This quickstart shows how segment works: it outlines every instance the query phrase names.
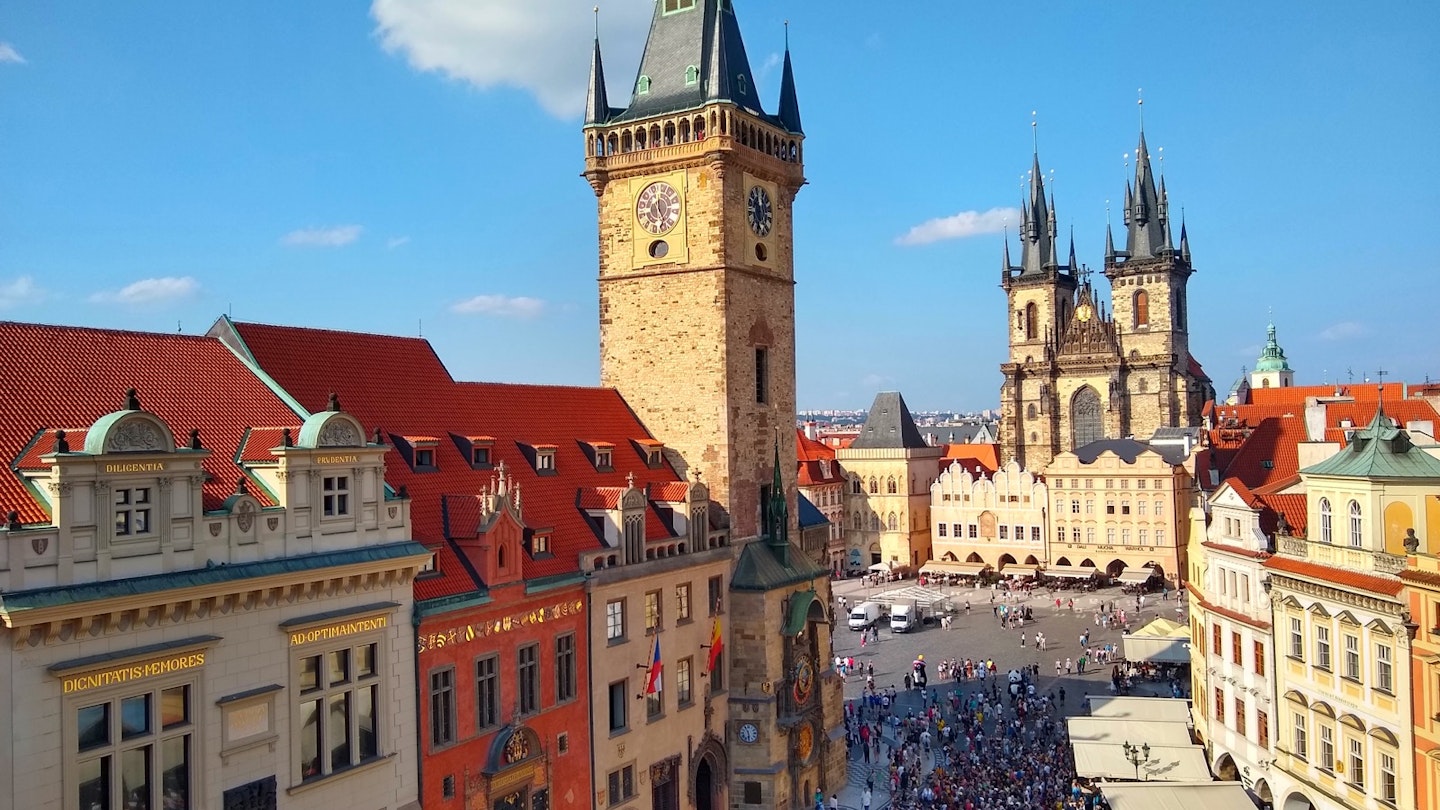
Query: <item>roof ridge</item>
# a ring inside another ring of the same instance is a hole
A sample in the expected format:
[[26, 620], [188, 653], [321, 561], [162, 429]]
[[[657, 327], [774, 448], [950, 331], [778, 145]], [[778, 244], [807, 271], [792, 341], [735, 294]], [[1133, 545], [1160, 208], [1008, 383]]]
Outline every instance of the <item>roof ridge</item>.
[[72, 331], [97, 332], [117, 335], [136, 336], [149, 338], [178, 339], [190, 341], [214, 341], [214, 338], [206, 334], [195, 334], [179, 332], [159, 332], [129, 329], [46, 323], [26, 321], [0, 320], [0, 328], [11, 327], [49, 329]]

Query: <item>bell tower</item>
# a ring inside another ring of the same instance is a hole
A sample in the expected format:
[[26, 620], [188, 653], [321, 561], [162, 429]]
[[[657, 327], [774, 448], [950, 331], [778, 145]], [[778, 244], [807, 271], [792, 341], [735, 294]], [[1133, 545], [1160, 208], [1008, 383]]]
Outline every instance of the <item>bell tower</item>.
[[[714, 500], [728, 511], [733, 538], [760, 535], [763, 497], [772, 484], [769, 447], [776, 430], [792, 431], [796, 409], [792, 203], [804, 180], [803, 135], [788, 46], [777, 115], [763, 109], [730, 0], [657, 0], [649, 36], [626, 108], [610, 107], [597, 37], [584, 128], [586, 178], [598, 197], [601, 385], [617, 388], [648, 429], [665, 441], [668, 459], [681, 475], [701, 474]], [[791, 442], [782, 449], [786, 500], [795, 499], [795, 448]]]
[[1004, 461], [1014, 460], [1032, 469], [1041, 469], [1059, 449], [1059, 414], [1055, 404], [1057, 375], [1056, 352], [1073, 310], [1077, 285], [1074, 245], [1072, 237], [1068, 262], [1061, 262], [1053, 197], [1048, 201], [1037, 153], [1032, 162], [1029, 199], [1021, 204], [1022, 220], [1019, 227], [1021, 263], [1013, 267], [1007, 238], [1003, 254], [1001, 284], [1007, 295], [1009, 359], [1003, 366], [1001, 443]]

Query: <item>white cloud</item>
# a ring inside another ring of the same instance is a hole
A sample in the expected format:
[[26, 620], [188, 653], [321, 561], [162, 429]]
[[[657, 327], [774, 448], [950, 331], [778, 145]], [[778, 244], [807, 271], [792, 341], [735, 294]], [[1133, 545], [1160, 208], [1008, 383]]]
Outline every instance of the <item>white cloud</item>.
[[26, 60], [12, 45], [7, 42], [0, 42], [0, 63], [25, 64]]
[[754, 71], [755, 77], [757, 82], [761, 82], [766, 81], [773, 72], [783, 64], [783, 56], [778, 52], [771, 52], [761, 64]]
[[0, 310], [38, 302], [44, 298], [45, 292], [35, 284], [33, 277], [26, 275], [7, 282], [0, 282]]
[[922, 245], [944, 240], [957, 239], [1000, 232], [1008, 219], [1020, 220], [1020, 211], [1014, 208], [994, 208], [983, 212], [973, 210], [961, 212], [951, 216], [932, 219], [913, 227], [906, 233], [895, 240], [897, 244], [909, 246]]
[[894, 383], [894, 377], [875, 373], [870, 373], [861, 378], [860, 383], [863, 388], [871, 390], [875, 390]]
[[456, 303], [451, 306], [451, 311], [460, 314], [467, 314], [530, 319], [537, 317], [542, 313], [546, 305], [543, 300], [526, 296], [512, 297], [501, 295], [479, 295]]
[[1353, 321], [1344, 321], [1330, 326], [1319, 333], [1320, 339], [1328, 341], [1340, 341], [1359, 337], [1367, 333], [1367, 329], [1363, 324]]
[[393, 237], [387, 240], [386, 245], [387, 249], [395, 249], [409, 243], [411, 239], [408, 235], [406, 236]]
[[164, 304], [192, 297], [200, 290], [200, 283], [192, 277], [185, 277], [163, 277], [143, 279], [130, 284], [116, 291], [102, 291], [92, 294], [88, 299], [93, 303], [112, 303], [130, 305]]
[[320, 228], [314, 227], [295, 230], [285, 235], [281, 240], [282, 244], [289, 246], [316, 247], [340, 247], [356, 241], [364, 230], [362, 225], [346, 225]]
[[[590, 0], [373, 0], [371, 14], [377, 24], [375, 35], [386, 52], [403, 55], [413, 69], [441, 74], [486, 90], [501, 87], [517, 88], [534, 95], [544, 109], [558, 117], [573, 117], [583, 110], [595, 20]], [[654, 3], [628, 2], [606, 4], [600, 16], [600, 31], [606, 54], [612, 56], [607, 72], [612, 101], [623, 105], [628, 99], [628, 77], [612, 59], [641, 51]]]

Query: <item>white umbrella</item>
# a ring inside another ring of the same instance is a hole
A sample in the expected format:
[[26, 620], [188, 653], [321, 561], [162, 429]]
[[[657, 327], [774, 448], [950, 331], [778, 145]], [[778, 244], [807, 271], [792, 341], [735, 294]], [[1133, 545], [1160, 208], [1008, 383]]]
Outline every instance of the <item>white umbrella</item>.
[[877, 563], [870, 566], [868, 570], [875, 572], [889, 572], [891, 569], [890, 565], [886, 563]]

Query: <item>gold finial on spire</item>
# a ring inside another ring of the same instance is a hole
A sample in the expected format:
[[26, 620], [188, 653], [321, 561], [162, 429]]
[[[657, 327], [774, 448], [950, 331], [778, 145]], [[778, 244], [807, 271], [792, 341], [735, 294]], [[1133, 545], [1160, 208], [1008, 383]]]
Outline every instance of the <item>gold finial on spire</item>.
[[595, 37], [598, 41], [598, 17], [600, 9], [598, 5], [595, 5], [592, 9], [594, 16]]
[[788, 37], [788, 32], [789, 22], [788, 18], [784, 20], [784, 29], [785, 47], [787, 51], [789, 46]]
[[1144, 123], [1143, 118], [1143, 88], [1137, 88], [1137, 107], [1139, 111], [1140, 125], [1142, 132]]
[[1032, 109], [1032, 145], [1036, 154], [1038, 155], [1038, 111]]

